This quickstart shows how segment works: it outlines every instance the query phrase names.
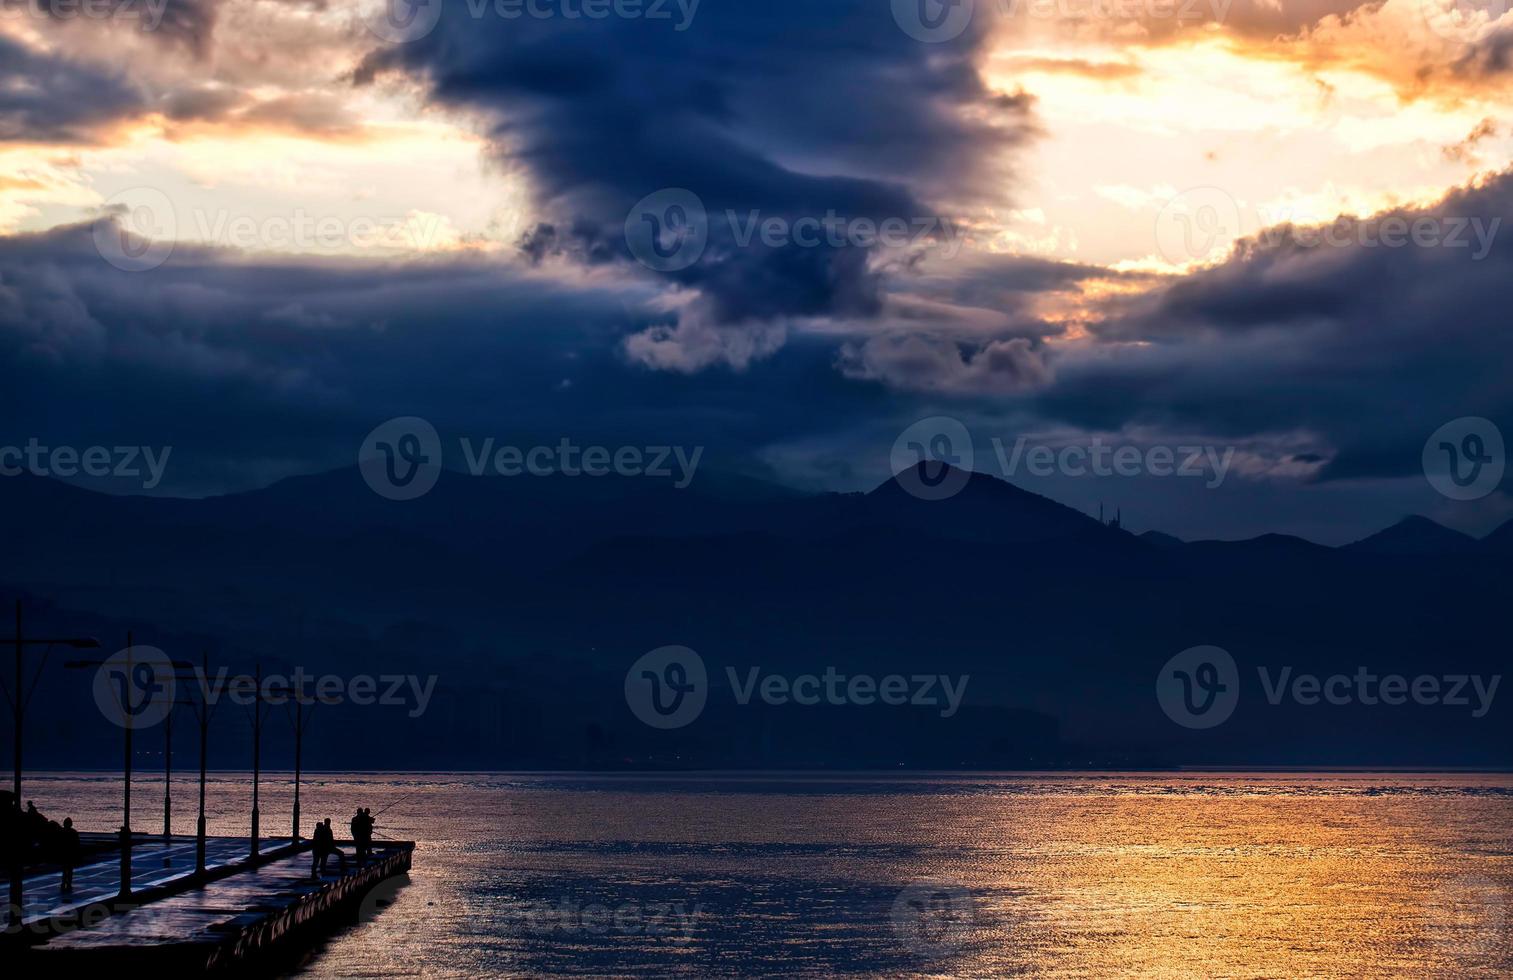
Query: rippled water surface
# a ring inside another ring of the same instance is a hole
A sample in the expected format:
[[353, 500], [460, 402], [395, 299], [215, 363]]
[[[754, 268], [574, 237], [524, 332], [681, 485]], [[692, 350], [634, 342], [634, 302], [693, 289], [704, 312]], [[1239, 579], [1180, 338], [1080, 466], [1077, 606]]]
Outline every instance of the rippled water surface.
[[[315, 775], [303, 785], [305, 824], [327, 815], [342, 825], [359, 804], [379, 812], [379, 832], [421, 842], [410, 881], [373, 895], [360, 922], [315, 949], [302, 969], [313, 976], [879, 974], [949, 976], [1363, 977], [1513, 975], [1513, 776], [1468, 775], [1202, 773], [961, 776], [585, 775]], [[57, 774], [32, 778], [25, 793], [49, 813], [73, 814], [86, 830], [119, 824], [119, 777]], [[221, 774], [210, 785], [212, 833], [246, 833], [246, 776]], [[290, 787], [287, 773], [264, 780], [262, 826], [286, 833]], [[133, 816], [138, 827], [161, 826], [162, 780], [136, 783]], [[175, 830], [192, 832], [194, 785], [174, 779]]]

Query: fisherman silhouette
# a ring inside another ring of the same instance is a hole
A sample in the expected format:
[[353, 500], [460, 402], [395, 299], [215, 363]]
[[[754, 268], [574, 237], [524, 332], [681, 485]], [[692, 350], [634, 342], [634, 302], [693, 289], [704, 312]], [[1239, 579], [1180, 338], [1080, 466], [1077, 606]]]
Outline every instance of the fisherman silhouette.
[[317, 879], [326, 872], [329, 859], [333, 854], [338, 858], [340, 873], [345, 874], [346, 870], [345, 854], [336, 846], [330, 818], [326, 818], [323, 822], [317, 823], [312, 839], [312, 879]]
[[58, 855], [62, 870], [60, 891], [66, 893], [72, 891], [74, 870], [78, 861], [81, 847], [79, 833], [74, 829], [72, 818], [64, 818], [58, 848]]
[[350, 824], [352, 838], [354, 843], [355, 855], [358, 864], [363, 864], [367, 858], [371, 856], [374, 820], [367, 808], [359, 808], [354, 815]]

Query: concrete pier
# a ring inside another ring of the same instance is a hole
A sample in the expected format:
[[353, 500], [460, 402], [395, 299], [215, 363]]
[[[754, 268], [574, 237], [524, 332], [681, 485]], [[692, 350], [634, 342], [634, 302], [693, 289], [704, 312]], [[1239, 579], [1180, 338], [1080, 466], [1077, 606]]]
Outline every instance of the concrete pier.
[[[6, 937], [20, 948], [26, 966], [39, 971], [55, 967], [63, 970], [137, 968], [207, 971], [236, 971], [288, 955], [321, 934], [352, 920], [364, 895], [382, 880], [409, 872], [414, 846], [412, 842], [375, 842], [373, 856], [360, 867], [354, 862], [351, 842], [341, 845], [348, 858], [344, 872], [332, 858], [327, 874], [312, 879], [310, 845], [268, 844], [255, 864], [246, 860], [246, 839], [215, 838], [207, 849], [210, 855], [238, 853], [238, 859], [209, 864], [205, 880], [196, 881], [192, 875], [150, 859], [147, 848], [133, 848], [133, 862], [143, 864], [143, 880], [133, 879], [133, 897], [123, 902], [116, 899], [116, 887], [105, 888], [103, 880], [118, 864], [114, 857], [77, 869], [74, 894], [66, 904], [47, 906], [43, 892], [57, 899], [57, 873], [27, 880], [26, 920], [20, 934]], [[176, 842], [160, 848], [164, 852], [176, 850]], [[192, 861], [193, 839], [188, 839]]]

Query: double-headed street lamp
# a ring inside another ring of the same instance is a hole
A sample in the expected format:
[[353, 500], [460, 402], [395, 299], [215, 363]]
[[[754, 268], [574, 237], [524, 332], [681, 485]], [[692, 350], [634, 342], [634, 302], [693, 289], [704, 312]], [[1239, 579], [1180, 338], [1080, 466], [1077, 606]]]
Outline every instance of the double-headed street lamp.
[[[15, 638], [0, 638], [0, 645], [14, 646], [14, 690], [6, 690], [6, 696], [12, 710], [14, 726], [13, 761], [13, 780], [14, 806], [19, 819], [22, 805], [22, 788], [24, 713], [52, 646], [58, 645], [78, 649], [95, 649], [99, 647], [98, 641], [90, 637], [58, 638], [34, 638], [25, 636], [22, 623], [22, 602], [18, 599], [15, 604]], [[22, 916], [23, 894], [21, 846], [11, 848], [9, 923], [13, 926], [19, 925]], [[43, 663], [38, 668], [29, 689], [23, 691], [24, 680], [23, 655], [27, 647], [43, 646]]]
[[[202, 654], [202, 675], [204, 685], [199, 700], [188, 699], [178, 703], [188, 704], [195, 709], [199, 730], [199, 768], [198, 811], [196, 837], [196, 877], [203, 878], [206, 864], [206, 797], [208, 730], [210, 717], [222, 692], [219, 688], [212, 694], [208, 687], [209, 681], [208, 654]], [[165, 839], [169, 834], [168, 800], [165, 789]]]
[[[205, 874], [206, 849], [206, 816], [205, 812], [209, 721], [222, 691], [219, 687], [213, 693], [209, 686], [208, 654], [202, 654], [201, 675], [175, 675], [175, 681], [201, 684], [199, 698], [176, 698], [172, 704], [188, 706], [194, 710], [199, 730], [199, 772], [195, 872], [197, 878]], [[163, 830], [165, 850], [171, 845], [171, 808], [172, 710], [165, 716], [165, 780]]]
[[[120, 898], [129, 897], [131, 889], [131, 850], [132, 842], [130, 825], [133, 748], [133, 732], [136, 726], [135, 715], [155, 703], [151, 687], [144, 690], [145, 697], [140, 705], [133, 705], [131, 698], [131, 685], [141, 683], [135, 668], [148, 667], [164, 670], [167, 677], [174, 679], [173, 671], [193, 669], [193, 665], [184, 661], [166, 660], [160, 657], [144, 661], [136, 661], [133, 632], [128, 631], [123, 660], [77, 660], [66, 662], [65, 667], [71, 669], [100, 669], [110, 664], [119, 663], [125, 668], [119, 676], [121, 717], [115, 720], [123, 727], [123, 819], [120, 833]], [[165, 715], [171, 714], [173, 703], [169, 698]]]
[[[309, 716], [316, 704], [324, 703], [329, 704], [340, 703], [340, 699], [319, 694], [311, 696], [292, 688], [282, 688], [276, 693], [287, 693], [290, 699], [284, 703], [293, 705], [292, 720], [294, 726], [295, 746], [294, 794], [292, 819], [291, 844], [298, 844], [300, 837], [300, 796], [302, 765], [302, 742]], [[308, 706], [311, 712], [305, 711]]]
[[[306, 695], [302, 689], [284, 685], [264, 685], [261, 662], [255, 668], [252, 709], [250, 716], [253, 732], [253, 786], [250, 859], [256, 860], [259, 852], [260, 836], [260, 815], [259, 802], [261, 767], [261, 736], [265, 705], [294, 703], [295, 753], [295, 786], [291, 838], [291, 843], [297, 844], [299, 840], [300, 792], [302, 761], [302, 741], [308, 714], [305, 709], [319, 703], [336, 703], [337, 699], [318, 695], [314, 696]], [[282, 700], [274, 702], [274, 696]], [[239, 690], [246, 690], [243, 684]]]

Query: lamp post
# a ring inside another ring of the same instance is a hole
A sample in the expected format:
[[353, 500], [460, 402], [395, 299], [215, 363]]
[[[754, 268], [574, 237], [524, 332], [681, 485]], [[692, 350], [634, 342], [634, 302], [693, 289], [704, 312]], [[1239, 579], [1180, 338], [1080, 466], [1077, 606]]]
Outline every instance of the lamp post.
[[[22, 602], [18, 599], [15, 604], [15, 638], [0, 638], [0, 645], [14, 646], [14, 690], [5, 692], [13, 714], [14, 731], [13, 752], [13, 782], [14, 806], [19, 827], [22, 802], [24, 712], [52, 646], [60, 645], [76, 649], [93, 649], [99, 646], [98, 641], [88, 637], [66, 638], [29, 638], [24, 635], [22, 617]], [[22, 876], [23, 868], [19, 841], [11, 849], [9, 903], [9, 925], [20, 926], [24, 896]], [[23, 692], [24, 674], [23, 665], [25, 649], [30, 646], [42, 646], [44, 650], [43, 662], [38, 668], [30, 689]]]
[[295, 746], [294, 791], [291, 838], [291, 844], [298, 844], [300, 837], [300, 798], [302, 767], [302, 743], [309, 715], [316, 704], [324, 703], [329, 704], [340, 703], [340, 699], [328, 696], [304, 694], [301, 688], [280, 687], [269, 692], [287, 696], [286, 706], [293, 704], [292, 719], [294, 728]]
[[[255, 861], [259, 855], [260, 833], [261, 736], [266, 707], [269, 703], [268, 696], [272, 694], [288, 694], [291, 689], [281, 686], [264, 689], [261, 661], [257, 661], [253, 681], [251, 720], [253, 737], [253, 767], [251, 829], [249, 860]], [[238, 684], [240, 690], [245, 690], [245, 684]], [[240, 680], [248, 680], [244, 674]], [[298, 805], [296, 801], [296, 815]]]
[[164, 765], [165, 779], [163, 809], [163, 827], [164, 865], [169, 863], [168, 851], [171, 846], [171, 798], [172, 748], [172, 721], [173, 713], [171, 705], [165, 718]]
[[[199, 736], [199, 803], [196, 839], [196, 876], [203, 876], [205, 855], [205, 794], [207, 771], [208, 727], [209, 716], [213, 706], [208, 690], [202, 687], [200, 698], [176, 698], [172, 704], [193, 708], [198, 722]], [[165, 866], [170, 862], [166, 852], [172, 843], [171, 820], [171, 797], [172, 709], [165, 718], [165, 764], [164, 827]], [[208, 654], [202, 654], [201, 675], [175, 676], [176, 683], [201, 682], [208, 685]]]
[[[261, 737], [265, 701], [262, 686], [262, 675], [261, 662], [257, 661], [255, 669], [251, 718], [253, 734], [253, 772], [250, 847], [249, 860], [254, 861], [258, 858], [260, 835], [260, 809], [259, 804], [260, 780]], [[244, 674], [242, 680], [246, 679]]]
[[[207, 824], [205, 807], [206, 801], [208, 731], [210, 717], [221, 693], [218, 689], [213, 696], [207, 688], [202, 688], [200, 700], [181, 701], [195, 708], [199, 730], [199, 768], [198, 811], [196, 837], [196, 878], [203, 878], [205, 873]], [[209, 684], [208, 653], [202, 653], [202, 676], [205, 684]]]
[[254, 762], [252, 807], [251, 814], [251, 859], [256, 860], [259, 848], [259, 820], [260, 744], [263, 700], [261, 686], [261, 663], [256, 664], [256, 688], [253, 719], [254, 733], [253, 758]]
[[[123, 818], [120, 830], [120, 875], [119, 898], [130, 897], [131, 889], [132, 843], [130, 823], [133, 747], [134, 714], [154, 703], [152, 688], [146, 688], [146, 696], [140, 706], [132, 707], [129, 684], [140, 683], [135, 668], [140, 665], [135, 659], [134, 633], [128, 630], [124, 659], [125, 671], [118, 678], [121, 682], [121, 717], [117, 720], [123, 729]], [[69, 669], [99, 669], [114, 661], [110, 660], [69, 660], [64, 666]], [[192, 664], [182, 661], [165, 661], [154, 660], [140, 663], [141, 667], [153, 662], [168, 671], [192, 668]], [[171, 717], [173, 701], [170, 697], [165, 717]]]
[[[213, 696], [206, 681], [199, 698], [183, 698], [175, 700], [174, 704], [190, 707], [195, 713], [199, 735], [198, 813], [196, 827], [195, 878], [203, 878], [205, 871], [207, 832], [206, 809], [206, 794], [209, 721], [220, 692], [218, 688]], [[208, 677], [208, 654], [202, 654], [202, 673], [199, 678], [193, 675], [174, 677], [177, 682], [195, 682]], [[170, 802], [165, 792], [164, 827], [165, 846], [171, 842]], [[165, 779], [171, 779], [171, 769], [165, 765]], [[165, 855], [165, 865], [169, 861]]]

